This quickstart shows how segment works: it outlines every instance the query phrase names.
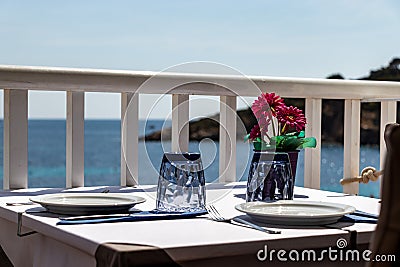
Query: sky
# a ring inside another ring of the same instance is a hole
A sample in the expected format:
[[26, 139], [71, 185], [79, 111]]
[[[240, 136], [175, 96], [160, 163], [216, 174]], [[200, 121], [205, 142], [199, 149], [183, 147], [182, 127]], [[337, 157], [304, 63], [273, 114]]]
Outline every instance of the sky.
[[[333, 73], [340, 73], [347, 79], [357, 78], [367, 75], [371, 69], [377, 69], [388, 64], [393, 57], [400, 57], [400, 37], [398, 30], [400, 23], [400, 0], [342, 0], [220, 1], [205, 0], [201, 1], [121, 1], [82, 0], [56, 1], [52, 0], [30, 1], [0, 0], [0, 65], [52, 66], [106, 69], [160, 71], [175, 65], [195, 61], [210, 61], [229, 66], [247, 75], [324, 78]], [[29, 92], [29, 118], [65, 118], [65, 92]], [[120, 118], [119, 94], [86, 93], [85, 118]], [[140, 101], [144, 111], [154, 104], [157, 97], [142, 96]], [[191, 108], [191, 117], [204, 113], [202, 106], [194, 104]], [[151, 118], [161, 118], [166, 115], [162, 108], [151, 114]], [[170, 98], [164, 98], [158, 104], [170, 108]], [[213, 101], [214, 108], [206, 112], [217, 112], [217, 101]], [[140, 112], [140, 118], [146, 118], [146, 112]], [[3, 106], [0, 107], [0, 116], [3, 116]]]

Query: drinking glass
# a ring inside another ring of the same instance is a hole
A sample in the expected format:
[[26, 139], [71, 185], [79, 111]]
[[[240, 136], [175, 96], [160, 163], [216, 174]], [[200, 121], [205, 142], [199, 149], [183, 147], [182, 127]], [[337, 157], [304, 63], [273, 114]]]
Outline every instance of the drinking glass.
[[293, 199], [294, 179], [291, 169], [289, 157], [287, 153], [279, 152], [255, 152], [252, 159], [250, 167], [247, 185], [246, 200], [247, 202], [258, 201], [285, 200], [289, 200]]
[[156, 199], [157, 210], [169, 212], [205, 211], [205, 201], [206, 201], [204, 172], [200, 155], [199, 153], [164, 153], [160, 169], [157, 191], [157, 201]]

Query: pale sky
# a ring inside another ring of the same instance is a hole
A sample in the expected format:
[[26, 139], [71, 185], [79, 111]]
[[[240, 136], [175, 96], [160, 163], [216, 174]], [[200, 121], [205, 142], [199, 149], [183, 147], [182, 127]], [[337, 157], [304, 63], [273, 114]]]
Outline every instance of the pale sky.
[[[230, 66], [247, 75], [324, 78], [330, 74], [339, 72], [347, 78], [357, 78], [367, 75], [371, 69], [376, 69], [388, 64], [393, 57], [400, 57], [400, 36], [398, 32], [400, 24], [400, 0], [331, 0], [235, 1], [98, 1], [83, 1], [79, 0], [59, 1], [50, 0], [30, 1], [0, 0], [0, 65], [15, 65], [52, 66], [110, 69], [160, 71], [174, 65], [192, 61], [205, 61], [216, 62]], [[31, 92], [29, 108], [29, 118], [65, 118], [65, 93], [55, 93]], [[119, 118], [119, 94], [92, 94], [86, 94], [86, 118]], [[143, 98], [140, 103], [144, 109], [152, 105], [156, 98]], [[191, 116], [201, 115], [201, 106], [192, 105]], [[164, 117], [166, 113], [161, 110], [151, 115], [155, 118]], [[165, 98], [161, 105], [170, 108], [169, 98]], [[216, 113], [218, 104], [214, 100]], [[2, 105], [0, 115], [4, 115]], [[147, 116], [141, 112], [140, 117]]]

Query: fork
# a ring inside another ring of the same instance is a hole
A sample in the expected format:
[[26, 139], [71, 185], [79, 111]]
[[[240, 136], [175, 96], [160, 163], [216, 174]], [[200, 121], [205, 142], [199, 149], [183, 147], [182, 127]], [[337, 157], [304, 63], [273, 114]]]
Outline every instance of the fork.
[[223, 217], [213, 205], [207, 205], [206, 208], [207, 211], [210, 216], [211, 219], [218, 222], [224, 222], [240, 226], [244, 226], [245, 225], [253, 229], [261, 231], [266, 233], [273, 234], [280, 234], [281, 232], [282, 231], [278, 231], [264, 228], [252, 223], [237, 217], [232, 218], [230, 219]]

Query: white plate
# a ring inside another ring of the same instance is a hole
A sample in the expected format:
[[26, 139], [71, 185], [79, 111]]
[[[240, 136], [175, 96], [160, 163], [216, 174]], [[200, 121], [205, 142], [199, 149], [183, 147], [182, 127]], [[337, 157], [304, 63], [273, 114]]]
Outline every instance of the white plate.
[[31, 197], [30, 200], [41, 205], [51, 212], [61, 214], [81, 215], [92, 214], [104, 214], [111, 213], [126, 212], [135, 205], [146, 201], [146, 198], [131, 195], [111, 193], [61, 193], [59, 194], [50, 194]]
[[267, 223], [285, 225], [323, 225], [337, 222], [343, 215], [352, 213], [356, 210], [354, 207], [347, 205], [334, 203], [310, 201], [282, 200], [281, 201], [271, 202], [249, 202], [240, 204], [235, 206], [236, 209], [247, 214], [249, 216], [256, 221]]

